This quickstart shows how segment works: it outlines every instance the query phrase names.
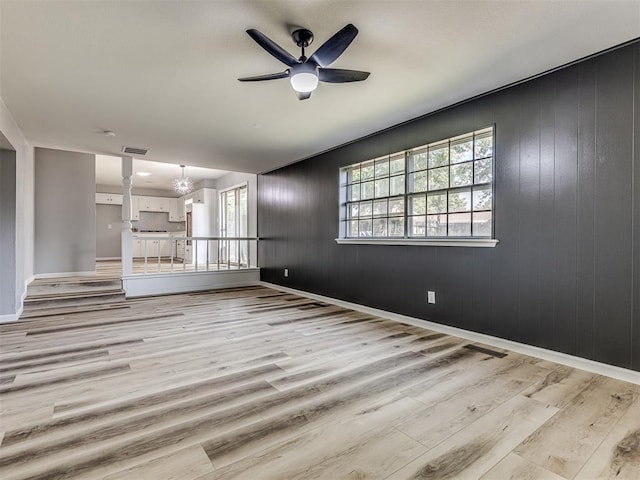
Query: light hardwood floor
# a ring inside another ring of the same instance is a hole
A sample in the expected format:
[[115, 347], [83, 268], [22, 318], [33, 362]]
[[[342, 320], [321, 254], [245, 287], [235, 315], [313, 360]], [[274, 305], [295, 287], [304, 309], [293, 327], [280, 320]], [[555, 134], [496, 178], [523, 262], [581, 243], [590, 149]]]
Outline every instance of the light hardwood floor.
[[640, 479], [640, 387], [635, 385], [517, 354], [469, 343], [461, 339], [259, 287], [129, 300], [118, 310], [45, 317], [0, 327], [0, 436], [0, 476], [3, 480], [79, 478], [113, 480], [324, 479]]

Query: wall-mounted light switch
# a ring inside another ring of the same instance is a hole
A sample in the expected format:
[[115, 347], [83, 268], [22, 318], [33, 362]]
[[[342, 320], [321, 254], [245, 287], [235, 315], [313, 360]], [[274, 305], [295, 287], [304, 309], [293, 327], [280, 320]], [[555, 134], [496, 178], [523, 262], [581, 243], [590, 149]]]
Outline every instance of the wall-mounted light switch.
[[435, 291], [428, 291], [427, 294], [427, 300], [429, 304], [435, 304], [436, 302], [436, 300]]
[[287, 268], [285, 268], [284, 271], [284, 277], [288, 277], [289, 276], [289, 272]]

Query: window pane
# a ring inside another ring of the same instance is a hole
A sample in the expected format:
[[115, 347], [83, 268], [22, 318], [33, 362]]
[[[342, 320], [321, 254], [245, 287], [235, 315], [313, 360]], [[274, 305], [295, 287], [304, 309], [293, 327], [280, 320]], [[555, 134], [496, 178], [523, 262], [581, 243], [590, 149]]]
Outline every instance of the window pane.
[[347, 222], [347, 236], [352, 237], [357, 237], [358, 235], [358, 222], [357, 220], [354, 220]]
[[449, 214], [449, 236], [471, 236], [471, 213], [459, 213], [457, 214]]
[[404, 154], [397, 154], [392, 156], [390, 162], [390, 172], [391, 174], [404, 172], [405, 166], [405, 159]]
[[492, 207], [492, 191], [491, 187], [483, 187], [479, 188], [473, 188], [473, 210], [490, 210]]
[[430, 170], [429, 171], [429, 190], [433, 190], [444, 189], [449, 187], [449, 167], [442, 167]]
[[360, 199], [360, 192], [361, 186], [360, 184], [356, 184], [348, 187], [348, 196], [347, 200], [350, 201], [356, 201]]
[[340, 169], [339, 177], [341, 205], [340, 216], [342, 234], [348, 237], [410, 237], [415, 238], [478, 237], [491, 238], [493, 231], [493, 178], [494, 130], [492, 126], [427, 145], [354, 164]]
[[359, 223], [359, 236], [362, 237], [371, 237], [372, 235], [372, 220], [360, 220]]
[[412, 180], [412, 191], [414, 192], [427, 191], [427, 181], [428, 175], [427, 171], [422, 171], [411, 174]]
[[413, 216], [409, 218], [409, 236], [425, 236], [425, 231], [426, 221], [425, 216]]
[[359, 204], [355, 203], [349, 205], [348, 213], [348, 217], [351, 218], [357, 218], [359, 215]]
[[375, 177], [378, 178], [388, 176], [389, 172], [389, 162], [387, 158], [379, 160], [376, 160], [375, 165]]
[[410, 153], [410, 163], [412, 171], [423, 170], [427, 168], [428, 164], [428, 160], [427, 149], [421, 149], [419, 150], [415, 150]]
[[389, 195], [389, 179], [387, 178], [382, 178], [384, 179], [375, 180], [375, 197], [377, 198], [381, 197], [385, 197]]
[[404, 175], [395, 176], [390, 178], [390, 195], [393, 196], [397, 195], [401, 195], [405, 193], [405, 179]]
[[455, 187], [471, 185], [473, 182], [473, 173], [472, 162], [467, 162], [469, 163], [465, 163], [451, 166], [451, 176], [450, 181], [451, 187]]
[[385, 218], [381, 219], [374, 219], [373, 222], [373, 236], [378, 237], [386, 237], [387, 235], [387, 220], [388, 219]]
[[474, 183], [487, 183], [492, 181], [492, 158], [488, 158], [483, 160], [479, 160], [475, 162], [475, 176]]
[[397, 218], [393, 217], [389, 219], [388, 234], [390, 236], [404, 236], [404, 218], [402, 217]]
[[424, 195], [418, 195], [410, 197], [410, 204], [409, 211], [411, 215], [424, 215], [426, 212], [426, 199]]
[[388, 204], [389, 206], [389, 215], [402, 215], [404, 212], [404, 200], [405, 199], [402, 198], [398, 199], [390, 199]]
[[372, 179], [374, 175], [374, 166], [373, 162], [369, 162], [365, 164], [362, 164], [361, 169], [361, 180], [363, 180]]
[[468, 161], [473, 159], [473, 153], [472, 148], [473, 144], [472, 137], [464, 137], [451, 141], [451, 157], [450, 159], [452, 164], [457, 163]]
[[353, 167], [348, 170], [348, 183], [352, 183], [356, 182], [360, 180], [360, 165]]
[[361, 198], [364, 199], [370, 199], [374, 197], [374, 182], [373, 183], [372, 181], [361, 184]]
[[492, 233], [492, 212], [474, 212], [473, 217], [473, 236], [479, 236], [490, 237]]
[[493, 139], [492, 132], [489, 132], [476, 136], [475, 141], [475, 157], [476, 159], [488, 157], [492, 156], [493, 150]]
[[442, 193], [434, 194], [429, 194], [427, 198], [427, 213], [431, 214], [442, 213], [447, 213], [447, 196], [446, 191]]
[[449, 149], [448, 142], [444, 142], [440, 144], [429, 146], [429, 168], [439, 167], [444, 166], [449, 164]]
[[373, 215], [376, 216], [387, 215], [387, 201], [386, 199], [384, 200], [377, 200], [373, 202]]
[[470, 189], [465, 189], [463, 190], [458, 190], [453, 192], [449, 192], [448, 207], [448, 212], [460, 212], [467, 211], [471, 210], [471, 193]]
[[427, 218], [427, 236], [432, 237], [442, 237], [447, 235], [447, 215], [428, 215]]

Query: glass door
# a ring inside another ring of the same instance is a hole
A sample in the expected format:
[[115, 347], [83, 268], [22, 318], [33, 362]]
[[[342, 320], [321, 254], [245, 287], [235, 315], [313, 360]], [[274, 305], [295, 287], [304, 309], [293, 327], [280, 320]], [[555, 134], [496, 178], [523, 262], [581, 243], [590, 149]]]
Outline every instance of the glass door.
[[248, 255], [248, 241], [232, 240], [232, 238], [243, 237], [247, 237], [247, 185], [238, 187], [220, 192], [220, 237], [229, 238], [229, 240], [221, 240], [219, 243], [219, 256], [221, 263], [237, 266], [246, 266]]

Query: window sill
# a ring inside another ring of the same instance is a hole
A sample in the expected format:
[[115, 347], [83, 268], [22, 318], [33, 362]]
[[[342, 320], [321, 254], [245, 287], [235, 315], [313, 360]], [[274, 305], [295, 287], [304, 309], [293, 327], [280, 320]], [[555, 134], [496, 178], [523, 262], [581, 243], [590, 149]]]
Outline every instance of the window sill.
[[350, 245], [387, 245], [420, 246], [437, 246], [460, 247], [479, 247], [492, 248], [496, 246], [499, 240], [482, 238], [474, 239], [414, 239], [401, 238], [397, 239], [383, 238], [376, 239], [372, 238], [335, 238], [336, 243]]

